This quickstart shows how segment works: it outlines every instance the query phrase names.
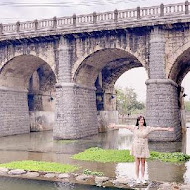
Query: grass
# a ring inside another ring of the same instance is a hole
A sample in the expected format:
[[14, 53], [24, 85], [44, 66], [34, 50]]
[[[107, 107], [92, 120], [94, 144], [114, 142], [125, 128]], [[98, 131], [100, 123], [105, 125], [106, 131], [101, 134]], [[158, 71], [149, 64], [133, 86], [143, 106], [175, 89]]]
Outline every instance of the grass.
[[73, 159], [82, 160], [90, 161], [103, 162], [103, 163], [110, 162], [132, 162], [134, 161], [134, 157], [130, 155], [130, 154], [129, 150], [110, 150], [112, 149], [106, 150], [97, 147], [93, 147], [88, 149], [83, 152], [81, 152], [72, 156]]
[[72, 172], [79, 169], [79, 167], [71, 165], [65, 164], [56, 163], [52, 162], [35, 161], [29, 160], [25, 160], [21, 161], [16, 161], [8, 163], [0, 164], [0, 167], [4, 167], [10, 169], [22, 169], [30, 171], [37, 171], [50, 172], [54, 172], [63, 173]]
[[148, 159], [153, 160], [158, 160], [166, 162], [171, 162], [175, 163], [188, 161], [190, 158], [190, 156], [186, 154], [184, 154], [180, 152], [168, 153], [156, 152], [152, 152], [150, 153], [151, 157]]
[[95, 171], [91, 171], [87, 169], [86, 169], [82, 172], [87, 175], [100, 176], [98, 177], [104, 176], [104, 173], [102, 172]]
[[[115, 163], [124, 162], [132, 162], [134, 161], [134, 157], [130, 155], [130, 151], [128, 150], [115, 150], [109, 149], [105, 150], [97, 147], [93, 147], [88, 149], [83, 152], [81, 152], [72, 156], [73, 159], [88, 161], [93, 161], [105, 163], [110, 162], [117, 162]], [[190, 159], [190, 156], [179, 152], [171, 153], [153, 152], [152, 153], [151, 151], [149, 160], [158, 160], [166, 162], [171, 162], [175, 163], [184, 162]]]

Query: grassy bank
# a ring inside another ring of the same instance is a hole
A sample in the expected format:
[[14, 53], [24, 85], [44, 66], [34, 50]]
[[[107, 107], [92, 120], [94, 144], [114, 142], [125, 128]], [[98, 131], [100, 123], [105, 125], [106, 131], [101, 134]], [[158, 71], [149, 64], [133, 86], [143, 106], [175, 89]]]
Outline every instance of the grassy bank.
[[54, 172], [63, 173], [72, 172], [78, 169], [79, 169], [79, 167], [71, 165], [65, 164], [56, 163], [52, 162], [32, 161], [33, 160], [25, 160], [23, 161], [16, 161], [8, 163], [0, 164], [0, 167], [4, 167], [10, 169], [22, 169], [30, 171], [39, 171], [50, 172]]
[[[130, 155], [130, 151], [128, 150], [115, 150], [107, 149], [107, 150], [96, 147], [95, 147], [87, 149], [83, 152], [76, 154], [72, 157], [74, 159], [88, 161], [93, 161], [106, 163], [107, 162], [117, 162], [115, 163], [124, 162], [132, 162], [134, 161], [134, 157]], [[172, 163], [184, 162], [190, 159], [190, 156], [182, 153], [166, 153], [156, 152], [152, 152], [150, 153], [151, 157], [148, 159], [153, 160], [158, 160], [166, 162], [174, 162]]]

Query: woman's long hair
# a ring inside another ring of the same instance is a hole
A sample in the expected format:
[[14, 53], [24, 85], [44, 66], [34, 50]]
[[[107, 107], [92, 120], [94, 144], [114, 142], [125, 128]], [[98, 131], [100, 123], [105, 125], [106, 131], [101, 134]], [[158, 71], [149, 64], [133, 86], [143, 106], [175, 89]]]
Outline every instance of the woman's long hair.
[[144, 120], [144, 124], [142, 125], [146, 126], [146, 122], [144, 117], [143, 116], [139, 116], [137, 119], [136, 124], [136, 126], [139, 126], [139, 122], [142, 117]]

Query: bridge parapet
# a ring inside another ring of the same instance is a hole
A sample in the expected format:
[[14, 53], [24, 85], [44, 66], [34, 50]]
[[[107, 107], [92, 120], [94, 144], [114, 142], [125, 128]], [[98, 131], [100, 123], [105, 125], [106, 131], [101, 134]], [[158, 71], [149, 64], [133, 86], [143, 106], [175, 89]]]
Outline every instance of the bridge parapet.
[[80, 15], [76, 15], [65, 17], [56, 18], [31, 21], [23, 22], [19, 22], [11, 24], [0, 24], [0, 40], [8, 39], [6, 38], [11, 35], [16, 35], [26, 33], [34, 33], [38, 32], [38, 33], [46, 31], [60, 31], [68, 33], [71, 32], [67, 29], [75, 29], [75, 33], [80, 32], [83, 27], [89, 26], [87, 27], [93, 26], [97, 27], [97, 25], [102, 27], [101, 29], [106, 28], [110, 25], [114, 25], [115, 23], [119, 24], [125, 23], [133, 24], [134, 26], [134, 21], [140, 21], [139, 23], [142, 27], [142, 21], [145, 20], [150, 19], [157, 24], [162, 17], [166, 23], [167, 19], [171, 21], [171, 17], [183, 18], [183, 16], [188, 16], [190, 7], [188, 0], [183, 3], [172, 4], [164, 5], [162, 4], [158, 6], [144, 7], [138, 7], [134, 9], [118, 10], [100, 13], [96, 13], [96, 12], [89, 14]]

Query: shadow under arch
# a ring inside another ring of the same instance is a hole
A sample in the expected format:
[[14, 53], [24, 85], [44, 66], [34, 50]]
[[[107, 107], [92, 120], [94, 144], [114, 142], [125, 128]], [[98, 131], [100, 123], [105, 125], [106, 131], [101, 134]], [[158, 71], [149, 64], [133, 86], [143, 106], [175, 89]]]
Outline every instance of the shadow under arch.
[[[41, 127], [46, 125], [47, 118], [53, 118], [52, 114], [46, 112], [50, 112], [54, 111], [54, 102], [52, 103], [53, 98], [55, 95], [55, 84], [57, 80], [54, 72], [48, 63], [42, 59], [33, 55], [21, 55], [13, 58], [8, 61], [4, 64], [0, 70], [0, 90], [4, 101], [0, 110], [5, 117], [1, 121], [6, 131], [1, 133], [1, 136], [13, 135], [14, 134], [29, 133], [32, 124], [41, 126]], [[11, 119], [6, 119], [8, 114]], [[46, 118], [43, 121], [42, 118]], [[6, 107], [6, 109], [3, 108]]]
[[168, 76], [168, 78], [172, 80], [178, 84], [179, 85], [181, 85], [182, 82], [187, 73], [190, 71], [190, 47], [188, 47], [188, 48], [183, 51], [184, 52], [180, 51], [180, 55], [179, 53], [177, 54], [170, 70]]
[[94, 115], [96, 114], [97, 116], [99, 132], [102, 132], [106, 131], [106, 126], [111, 122], [117, 123], [118, 119], [118, 112], [116, 109], [116, 99], [114, 87], [115, 83], [120, 76], [125, 72], [133, 68], [146, 67], [136, 56], [124, 50], [116, 48], [106, 48], [104, 49], [98, 50], [86, 57], [81, 63], [74, 74], [73, 81], [77, 84], [88, 87], [96, 87], [96, 105], [97, 111]]
[[[169, 73], [168, 78], [172, 80], [178, 85], [177, 92], [178, 107], [180, 115], [180, 125], [182, 129], [182, 141], [186, 141], [185, 133], [186, 129], [186, 115], [184, 99], [185, 95], [184, 91], [185, 89], [181, 86], [182, 84], [182, 82], [185, 77], [190, 70], [190, 47], [187, 46], [188, 44], [185, 45], [180, 49], [177, 55], [175, 55], [175, 60], [173, 63]], [[184, 153], [186, 148], [184, 142], [182, 145], [182, 149]], [[182, 50], [181, 49], [185, 49], [182, 53]]]
[[42, 59], [33, 55], [20, 55], [11, 59], [4, 64], [0, 70], [0, 85], [2, 86], [11, 87], [15, 87], [23, 89], [28, 89], [28, 82], [30, 78], [35, 71], [40, 68], [45, 68], [43, 69], [47, 74], [48, 70], [53, 76], [55, 82], [57, 81], [55, 72], [52, 69], [49, 64]]
[[96, 80], [99, 73], [102, 71], [106, 73], [106, 78], [104, 79], [108, 82], [111, 81], [112, 85], [113, 85], [119, 76], [128, 70], [137, 67], [146, 67], [145, 63], [142, 63], [139, 58], [123, 49], [113, 48], [104, 48], [106, 49], [101, 49], [94, 52], [89, 55], [81, 62], [73, 75], [73, 81], [78, 84], [80, 84], [91, 87], [94, 86]]

